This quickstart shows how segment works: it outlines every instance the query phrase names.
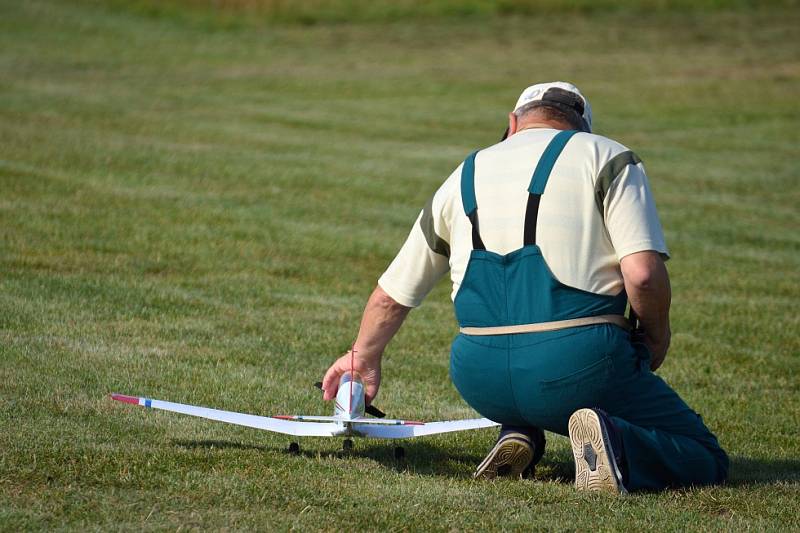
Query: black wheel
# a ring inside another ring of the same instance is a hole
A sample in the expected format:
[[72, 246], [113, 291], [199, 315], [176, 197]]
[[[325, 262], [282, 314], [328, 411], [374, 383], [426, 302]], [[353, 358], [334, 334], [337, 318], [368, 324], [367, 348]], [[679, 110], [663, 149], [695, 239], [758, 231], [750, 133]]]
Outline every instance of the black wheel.
[[405, 457], [405, 449], [401, 446], [396, 446], [394, 449], [394, 455], [395, 459], [400, 460], [404, 459]]
[[299, 444], [296, 442], [291, 442], [288, 448], [288, 452], [292, 454], [298, 454], [300, 450]]
[[352, 451], [353, 447], [353, 441], [350, 439], [345, 439], [343, 442], [343, 451], [347, 452]]

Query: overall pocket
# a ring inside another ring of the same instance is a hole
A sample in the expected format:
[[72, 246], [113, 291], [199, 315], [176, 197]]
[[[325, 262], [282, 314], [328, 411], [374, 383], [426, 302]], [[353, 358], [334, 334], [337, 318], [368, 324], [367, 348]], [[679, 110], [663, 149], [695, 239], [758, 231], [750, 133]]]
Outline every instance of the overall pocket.
[[598, 357], [587, 357], [583, 360], [588, 364], [566, 364], [554, 357], [537, 374], [531, 373], [527, 377], [522, 373], [514, 375], [514, 395], [517, 400], [520, 411], [529, 423], [560, 434], [565, 434], [569, 416], [576, 410], [586, 407], [595, 407], [602, 404], [614, 380], [614, 362], [610, 354]]
[[540, 381], [539, 385], [542, 391], [557, 389], [593, 388], [593, 384], [600, 384], [604, 385], [609, 382], [613, 373], [614, 367], [611, 356], [606, 356], [592, 363], [587, 366], [560, 377]]

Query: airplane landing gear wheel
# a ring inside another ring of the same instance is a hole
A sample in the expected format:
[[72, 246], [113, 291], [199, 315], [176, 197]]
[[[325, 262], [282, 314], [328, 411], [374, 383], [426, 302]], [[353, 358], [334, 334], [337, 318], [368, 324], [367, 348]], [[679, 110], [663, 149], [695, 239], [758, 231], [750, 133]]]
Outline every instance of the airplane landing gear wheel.
[[299, 454], [300, 450], [299, 444], [296, 442], [290, 442], [289, 446], [287, 451], [291, 454]]
[[344, 452], [348, 452], [352, 451], [353, 447], [353, 441], [350, 439], [345, 439], [342, 444], [342, 448]]
[[396, 460], [401, 460], [405, 458], [405, 451], [403, 447], [401, 446], [396, 446], [394, 449], [394, 456]]

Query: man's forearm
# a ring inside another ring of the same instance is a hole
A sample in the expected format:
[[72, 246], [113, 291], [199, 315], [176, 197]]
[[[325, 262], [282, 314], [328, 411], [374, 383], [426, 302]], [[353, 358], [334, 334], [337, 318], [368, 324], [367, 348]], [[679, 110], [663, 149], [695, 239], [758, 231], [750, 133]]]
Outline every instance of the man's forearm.
[[657, 253], [648, 251], [629, 255], [623, 258], [621, 265], [626, 290], [631, 307], [638, 317], [645, 341], [653, 351], [655, 367], [659, 366], [664, 357], [669, 346], [671, 334], [669, 320], [669, 311], [671, 299], [671, 291], [668, 274], [663, 261]]
[[379, 360], [386, 346], [402, 324], [411, 309], [398, 303], [378, 285], [374, 290], [367, 302], [362, 319], [357, 339], [354, 346], [359, 358], [366, 360]]

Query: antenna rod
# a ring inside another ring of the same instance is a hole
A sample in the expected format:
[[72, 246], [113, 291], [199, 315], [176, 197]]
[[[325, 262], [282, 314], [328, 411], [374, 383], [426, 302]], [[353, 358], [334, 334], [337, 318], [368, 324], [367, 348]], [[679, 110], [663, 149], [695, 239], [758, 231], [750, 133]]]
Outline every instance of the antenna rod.
[[351, 347], [351, 377], [350, 381], [349, 406], [349, 411], [352, 415], [353, 388], [353, 380], [355, 379], [354, 372], [354, 352], [355, 354], [354, 343]]

